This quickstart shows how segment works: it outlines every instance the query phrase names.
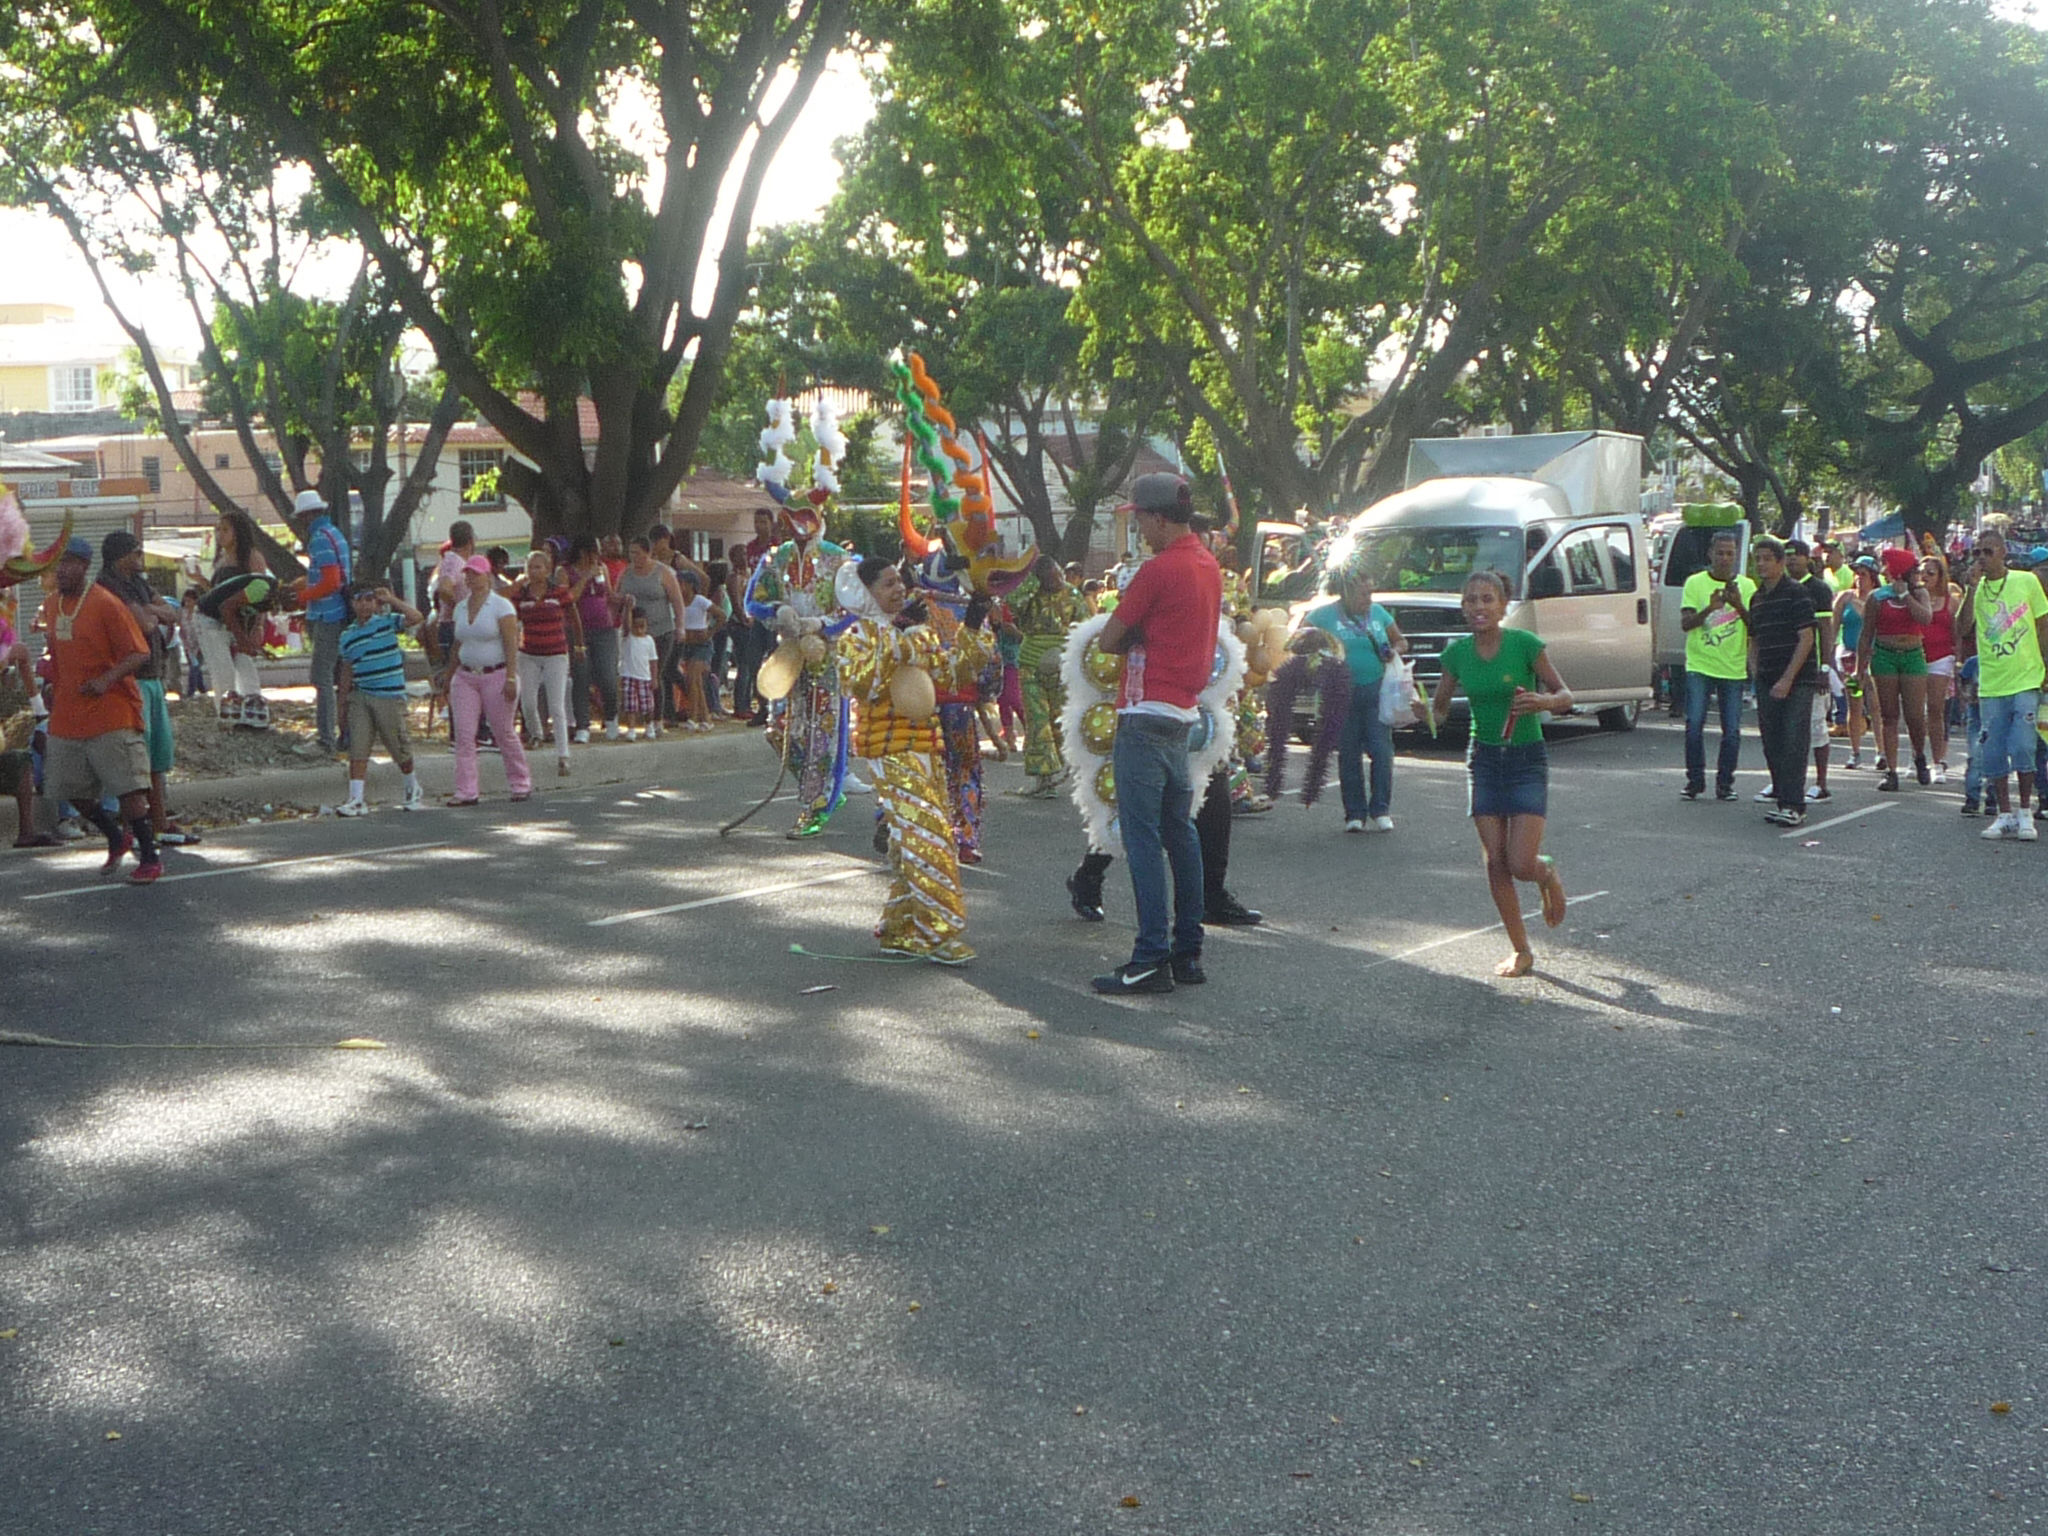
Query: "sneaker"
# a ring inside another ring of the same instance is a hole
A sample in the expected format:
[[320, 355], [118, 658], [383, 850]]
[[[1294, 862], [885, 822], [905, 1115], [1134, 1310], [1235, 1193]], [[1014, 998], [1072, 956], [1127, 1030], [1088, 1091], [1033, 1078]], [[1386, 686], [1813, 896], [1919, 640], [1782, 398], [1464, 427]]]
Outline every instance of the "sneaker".
[[1930, 767], [1924, 756], [1916, 755], [1914, 759], [1914, 767], [1916, 782], [1922, 786], [1927, 786], [1933, 781]]
[[2019, 835], [2020, 823], [2016, 815], [2008, 813], [1997, 815], [1990, 825], [1979, 834], [1984, 840], [1996, 840]]
[[78, 820], [68, 818], [60, 821], [55, 828], [55, 836], [62, 842], [75, 842], [83, 839], [86, 834], [82, 825]]
[[1384, 833], [1393, 831], [1394, 824], [1390, 816], [1382, 815], [1371, 819], [1371, 829], [1375, 832]]
[[855, 795], [864, 795], [873, 793], [872, 787], [849, 770], [845, 775], [844, 786], [844, 793]]
[[1719, 802], [1733, 802], [1737, 797], [1737, 793], [1732, 785], [1725, 787], [1717, 787], [1715, 791], [1715, 799]]
[[1862, 766], [1860, 754], [1853, 753], [1841, 766], [1846, 769], [1859, 772]]
[[1886, 770], [1875, 787], [1881, 792], [1896, 792], [1901, 788], [1897, 771]]
[[1828, 788], [1820, 786], [1810, 786], [1806, 792], [1806, 799], [1810, 802], [1823, 802], [1830, 801], [1833, 797], [1831, 792]]
[[1806, 814], [1803, 810], [1788, 810], [1778, 808], [1766, 813], [1764, 818], [1769, 824], [1789, 828], [1796, 828], [1805, 824]]
[[1368, 830], [1365, 821], [1361, 819], [1350, 819], [1345, 822], [1343, 830], [1347, 833], [1364, 833]]
[[558, 777], [569, 777], [572, 773], [569, 758], [558, 758]]
[[1939, 761], [1932, 765], [1931, 772], [1932, 782], [1937, 785], [1948, 783], [1948, 771], [1945, 761]]
[[572, 735], [572, 742], [579, 745], [588, 744], [590, 740], [590, 731], [586, 728], [575, 730]]
[[1199, 955], [1174, 955], [1169, 962], [1172, 979], [1177, 986], [1205, 984], [1207, 979]]
[[1170, 964], [1165, 961], [1143, 963], [1127, 963], [1110, 974], [1093, 977], [1091, 984], [1095, 992], [1114, 995], [1153, 994], [1169, 994], [1174, 991], [1175, 983]]
[[621, 728], [616, 720], [607, 725], [605, 732], [605, 740], [615, 742], [622, 740]]
[[1974, 800], [1965, 800], [1959, 808], [1959, 812], [1962, 816], [1974, 818], [1981, 814], [1979, 802]]
[[661, 736], [663, 727], [658, 723], [648, 726], [646, 734], [648, 740], [658, 740]]
[[367, 815], [369, 810], [367, 804], [360, 800], [348, 800], [336, 808], [336, 814], [341, 817], [352, 818], [359, 818]]
[[1759, 791], [1752, 797], [1753, 803], [1774, 803], [1776, 796], [1775, 787], [1767, 786]]
[[1099, 889], [1091, 893], [1084, 892], [1077, 877], [1070, 874], [1065, 881], [1073, 911], [1084, 921], [1098, 923], [1106, 920]]
[[2048, 820], [2048, 805], [2037, 805], [2032, 812], [2032, 820], [2036, 822]]
[[2038, 840], [2039, 832], [2032, 819], [2026, 818], [2019, 818], [2015, 824], [2014, 834], [2018, 840], [2031, 842]]
[[1680, 798], [1689, 801], [1696, 801], [1703, 797], [1704, 791], [1703, 786], [1687, 785], [1680, 790]]
[[1262, 913], [1245, 906], [1226, 890], [1208, 898], [1202, 923], [1207, 926], [1256, 926], [1263, 922]]
[[163, 874], [163, 866], [160, 860], [151, 860], [142, 863], [128, 876], [127, 883], [134, 885], [147, 885], [155, 883]]
[[422, 786], [415, 784], [408, 787], [400, 804], [400, 810], [408, 812], [418, 811], [424, 807], [425, 798]]
[[133, 835], [125, 828], [120, 831], [118, 844], [110, 850], [99, 872], [102, 878], [108, 877], [117, 873], [123, 861], [134, 845]]

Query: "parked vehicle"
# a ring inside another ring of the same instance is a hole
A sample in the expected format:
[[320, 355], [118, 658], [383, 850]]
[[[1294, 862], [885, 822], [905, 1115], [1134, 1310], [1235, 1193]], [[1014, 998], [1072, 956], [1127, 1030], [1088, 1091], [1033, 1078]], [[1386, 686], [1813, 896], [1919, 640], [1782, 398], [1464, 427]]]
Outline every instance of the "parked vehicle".
[[[1407, 488], [1357, 515], [1326, 554], [1336, 564], [1364, 555], [1379, 603], [1389, 609], [1408, 640], [1418, 681], [1426, 691], [1436, 686], [1443, 648], [1466, 631], [1460, 604], [1465, 581], [1474, 571], [1496, 570], [1508, 584], [1510, 602], [1505, 624], [1540, 634], [1581, 711], [1592, 711], [1607, 730], [1633, 729], [1642, 705], [1653, 697], [1654, 647], [1648, 547], [1640, 511], [1641, 439], [1624, 434], [1587, 432], [1513, 437], [1426, 439], [1411, 444]], [[1294, 603], [1296, 623], [1321, 593]], [[1454, 717], [1466, 711], [1461, 697], [1453, 705]]]
[[1732, 530], [1739, 541], [1738, 570], [1747, 570], [1750, 529], [1739, 505], [1716, 503], [1692, 503], [1681, 508], [1656, 567], [1658, 571], [1654, 620], [1656, 664], [1661, 667], [1684, 668], [1686, 639], [1681, 627], [1683, 586], [1690, 577], [1709, 566], [1709, 548], [1716, 533]]

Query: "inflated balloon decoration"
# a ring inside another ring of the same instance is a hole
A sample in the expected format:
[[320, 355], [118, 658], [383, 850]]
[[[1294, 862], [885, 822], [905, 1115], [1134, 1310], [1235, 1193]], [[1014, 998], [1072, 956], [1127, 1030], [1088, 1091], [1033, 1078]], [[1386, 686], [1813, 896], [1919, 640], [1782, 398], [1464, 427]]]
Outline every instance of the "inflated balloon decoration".
[[16, 494], [0, 482], [0, 590], [38, 577], [55, 563], [72, 534], [75, 513], [70, 509], [66, 510], [61, 528], [54, 540], [42, 551], [29, 551], [31, 530]]
[[[943, 404], [940, 390], [919, 354], [911, 352], [906, 362], [892, 361], [889, 366], [906, 419], [906, 447], [899, 504], [899, 524], [907, 552], [922, 561], [942, 545], [954, 563], [968, 569], [973, 589], [986, 594], [991, 578], [1018, 576], [1036, 560], [1035, 548], [1006, 559], [996, 554], [997, 535], [985, 447], [980, 470], [975, 470], [973, 455], [958, 442], [956, 420]], [[938, 535], [936, 540], [916, 527], [909, 496], [909, 471], [913, 456], [929, 477], [930, 519]]]

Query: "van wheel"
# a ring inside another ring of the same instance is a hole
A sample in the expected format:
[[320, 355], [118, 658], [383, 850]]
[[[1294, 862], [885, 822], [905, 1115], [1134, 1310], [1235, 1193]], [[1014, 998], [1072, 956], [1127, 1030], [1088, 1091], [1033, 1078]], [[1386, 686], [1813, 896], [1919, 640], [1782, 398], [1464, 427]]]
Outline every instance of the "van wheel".
[[1640, 709], [1639, 703], [1632, 702], [1627, 704], [1597, 711], [1596, 718], [1601, 729], [1611, 732], [1631, 732], [1637, 725]]

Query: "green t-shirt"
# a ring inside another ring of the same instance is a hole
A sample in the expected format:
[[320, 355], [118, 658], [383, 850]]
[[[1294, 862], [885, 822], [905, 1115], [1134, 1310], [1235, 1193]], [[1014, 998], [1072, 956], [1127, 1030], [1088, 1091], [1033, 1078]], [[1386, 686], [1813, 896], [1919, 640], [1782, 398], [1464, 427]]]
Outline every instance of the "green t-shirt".
[[2004, 697], [2041, 688], [2045, 675], [2036, 623], [2048, 610], [2048, 598], [2038, 578], [2030, 571], [2009, 570], [2002, 579], [1978, 581], [1973, 602], [1979, 664], [1979, 692], [1981, 697]]
[[[1516, 687], [1538, 692], [1542, 688], [1533, 664], [1545, 647], [1541, 638], [1522, 629], [1502, 629], [1500, 649], [1491, 660], [1480, 655], [1472, 635], [1461, 636], [1447, 646], [1442, 654], [1442, 668], [1455, 677], [1470, 706], [1473, 742], [1498, 746]], [[1541, 716], [1530, 714], [1517, 719], [1511, 744], [1520, 745], [1542, 741]]]
[[[1731, 605], [1725, 602], [1696, 627], [1686, 632], [1686, 667], [1689, 672], [1716, 679], [1745, 679], [1748, 674], [1748, 627]], [[1705, 612], [1715, 592], [1726, 585], [1704, 570], [1687, 579], [1682, 591], [1682, 609]], [[1735, 577], [1745, 608], [1756, 589], [1756, 582], [1748, 576]]]

